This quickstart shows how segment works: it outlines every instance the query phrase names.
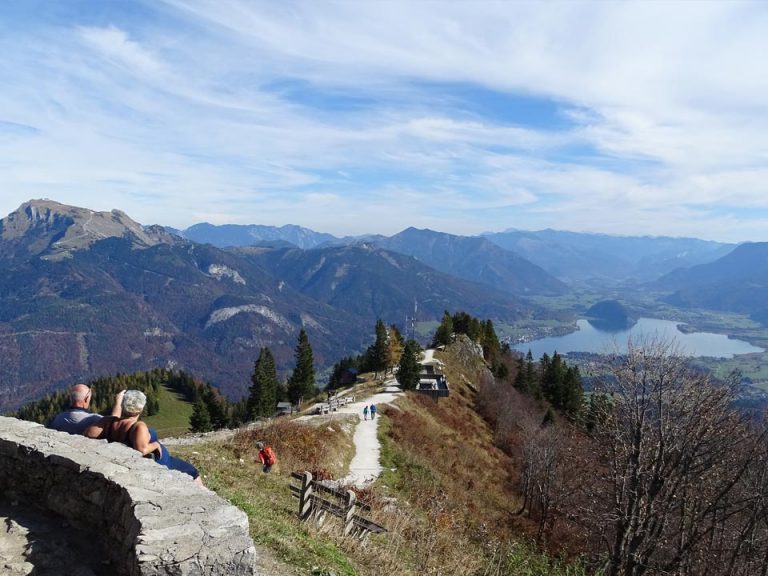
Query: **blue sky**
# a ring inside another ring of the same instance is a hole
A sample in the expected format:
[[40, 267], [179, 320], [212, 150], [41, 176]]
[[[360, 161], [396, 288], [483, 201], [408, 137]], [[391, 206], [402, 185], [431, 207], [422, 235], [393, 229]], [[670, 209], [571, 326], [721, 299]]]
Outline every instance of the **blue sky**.
[[490, 231], [551, 228], [616, 234], [689, 236], [726, 241], [768, 241], [768, 33], [768, 2], [536, 2], [430, 1], [290, 2], [179, 0], [103, 2], [9, 0], [0, 9], [0, 217], [32, 198], [45, 198], [97, 210], [121, 209], [141, 223], [186, 227], [198, 222], [277, 225], [296, 224], [332, 234], [395, 233], [410, 226], [467, 235]]

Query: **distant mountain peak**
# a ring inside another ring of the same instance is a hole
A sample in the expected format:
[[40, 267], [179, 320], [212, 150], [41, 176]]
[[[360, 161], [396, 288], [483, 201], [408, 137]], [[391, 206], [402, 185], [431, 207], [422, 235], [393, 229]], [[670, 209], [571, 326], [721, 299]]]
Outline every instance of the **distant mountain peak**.
[[135, 248], [143, 248], [166, 242], [174, 242], [172, 236], [156, 226], [144, 227], [119, 210], [108, 212], [97, 212], [89, 209], [65, 205], [48, 199], [35, 199], [24, 203], [16, 210], [0, 221], [0, 239], [6, 241], [17, 249], [25, 249], [28, 253], [38, 255], [46, 259], [58, 259], [68, 257], [74, 251], [85, 249], [98, 240], [115, 237], [130, 239]]

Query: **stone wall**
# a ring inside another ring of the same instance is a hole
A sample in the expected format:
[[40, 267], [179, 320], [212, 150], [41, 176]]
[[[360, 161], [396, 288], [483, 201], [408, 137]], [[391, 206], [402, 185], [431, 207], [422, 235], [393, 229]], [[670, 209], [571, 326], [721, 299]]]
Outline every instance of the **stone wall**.
[[0, 497], [9, 501], [38, 506], [65, 517], [72, 525], [99, 534], [116, 574], [128, 576], [227, 576], [256, 574], [256, 552], [248, 531], [248, 519], [244, 512], [226, 502], [211, 491], [199, 487], [186, 475], [163, 467], [120, 444], [110, 444], [47, 429], [40, 425], [12, 418], [0, 417]]

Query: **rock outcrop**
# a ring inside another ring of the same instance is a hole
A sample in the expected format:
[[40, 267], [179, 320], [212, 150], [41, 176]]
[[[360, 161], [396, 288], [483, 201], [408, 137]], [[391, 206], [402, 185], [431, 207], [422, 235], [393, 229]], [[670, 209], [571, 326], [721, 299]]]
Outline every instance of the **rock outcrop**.
[[256, 575], [256, 550], [249, 535], [247, 515], [208, 490], [197, 487], [187, 475], [163, 467], [120, 444], [110, 444], [47, 429], [41, 425], [12, 418], [0, 417], [0, 498], [25, 506], [36, 506], [64, 517], [71, 525], [99, 534], [110, 564], [110, 574], [130, 576], [217, 576]]

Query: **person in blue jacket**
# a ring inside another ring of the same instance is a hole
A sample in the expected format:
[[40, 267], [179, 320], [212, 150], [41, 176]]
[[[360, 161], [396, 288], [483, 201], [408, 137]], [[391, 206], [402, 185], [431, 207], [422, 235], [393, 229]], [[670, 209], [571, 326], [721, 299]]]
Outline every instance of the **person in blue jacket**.
[[369, 409], [372, 421], [375, 418], [377, 412], [377, 409], [375, 404], [371, 404]]

